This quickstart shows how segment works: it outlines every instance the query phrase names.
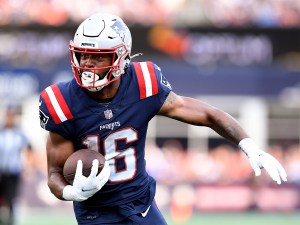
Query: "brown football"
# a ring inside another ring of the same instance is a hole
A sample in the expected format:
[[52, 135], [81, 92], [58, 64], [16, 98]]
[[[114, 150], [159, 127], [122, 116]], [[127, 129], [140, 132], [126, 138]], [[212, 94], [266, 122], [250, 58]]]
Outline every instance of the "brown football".
[[87, 149], [80, 149], [71, 154], [67, 159], [64, 165], [63, 170], [63, 175], [66, 180], [69, 184], [73, 184], [73, 181], [75, 176], [77, 164], [78, 160], [82, 160], [83, 168], [82, 174], [87, 177], [89, 176], [91, 171], [92, 165], [92, 163], [94, 159], [98, 159], [99, 163], [98, 172], [97, 174], [99, 174], [103, 168], [104, 167], [105, 159], [103, 155], [95, 151]]

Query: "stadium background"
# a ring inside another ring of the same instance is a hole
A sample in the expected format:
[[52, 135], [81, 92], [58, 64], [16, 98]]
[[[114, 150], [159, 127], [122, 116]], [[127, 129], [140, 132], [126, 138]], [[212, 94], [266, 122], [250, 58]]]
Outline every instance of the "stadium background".
[[250, 135], [267, 151], [273, 154], [286, 168], [288, 175], [288, 183], [280, 186], [274, 185], [268, 176], [254, 177], [245, 156], [229, 143], [208, 129], [191, 126], [165, 118], [157, 117], [151, 121], [148, 134], [147, 151], [147, 161], [148, 171], [158, 180], [158, 191], [156, 200], [171, 224], [299, 224], [300, 194], [300, 31], [300, 2], [296, 0], [214, 0], [139, 0], [90, 0], [86, 1], [74, 0], [0, 0], [0, 7], [0, 116], [8, 103], [18, 105], [20, 109], [20, 124], [27, 133], [35, 150], [35, 159], [28, 164], [24, 170], [21, 194], [18, 200], [17, 225], [54, 224], [75, 224], [70, 203], [57, 200], [51, 194], [47, 186], [45, 152], [44, 146], [46, 134], [39, 126], [38, 115], [38, 93], [53, 82], [72, 78], [68, 48], [68, 44], [80, 21], [94, 12], [110, 12], [121, 16], [130, 27], [133, 39], [133, 53], [144, 53], [137, 60], [150, 60], [159, 65], [176, 93], [201, 99], [224, 110], [237, 118]]

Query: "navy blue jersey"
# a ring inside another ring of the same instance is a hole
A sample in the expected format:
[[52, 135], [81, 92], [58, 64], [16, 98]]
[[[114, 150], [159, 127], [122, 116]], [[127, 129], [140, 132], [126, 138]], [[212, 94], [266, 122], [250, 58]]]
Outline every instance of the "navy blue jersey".
[[[100, 191], [86, 201], [79, 203], [81, 205], [94, 207], [115, 206], [125, 204], [136, 200], [145, 195], [155, 186], [155, 182], [146, 172], [145, 167], [146, 163], [144, 158], [145, 154], [145, 142], [147, 131], [148, 123], [158, 112], [162, 106], [172, 87], [163, 76], [159, 68], [151, 62], [138, 62], [130, 64], [125, 74], [120, 77], [121, 81], [119, 89], [116, 95], [109, 104], [100, 103], [96, 100], [90, 97], [83, 88], [79, 87], [75, 80], [60, 83], [49, 86], [40, 94], [40, 122], [42, 127], [47, 130], [58, 133], [66, 139], [71, 140], [74, 144], [76, 150], [86, 148], [97, 151], [104, 155], [109, 162], [111, 169], [111, 173], [109, 181]], [[154, 193], [147, 198], [152, 201]]]

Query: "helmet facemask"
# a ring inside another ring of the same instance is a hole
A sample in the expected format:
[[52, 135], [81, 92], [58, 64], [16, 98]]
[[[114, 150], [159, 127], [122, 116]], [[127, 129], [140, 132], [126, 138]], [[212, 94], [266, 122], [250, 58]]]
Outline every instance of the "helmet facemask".
[[[71, 40], [70, 44], [71, 64], [75, 78], [77, 82], [80, 86], [89, 90], [93, 92], [100, 91], [102, 88], [115, 81], [124, 73], [127, 66], [129, 64], [130, 58], [126, 49], [123, 45], [117, 47], [112, 49], [97, 49], [79, 48], [75, 48]], [[80, 62], [81, 54], [88, 54], [95, 55], [92, 57], [99, 57], [102, 55], [107, 55], [107, 54], [111, 55], [111, 64], [107, 66], [89, 68], [91, 67], [84, 67], [80, 66]], [[122, 61], [119, 59], [126, 58], [128, 56], [125, 61], [126, 65], [121, 65]], [[103, 73], [99, 74], [99, 71], [102, 72], [104, 71], [104, 77]]]

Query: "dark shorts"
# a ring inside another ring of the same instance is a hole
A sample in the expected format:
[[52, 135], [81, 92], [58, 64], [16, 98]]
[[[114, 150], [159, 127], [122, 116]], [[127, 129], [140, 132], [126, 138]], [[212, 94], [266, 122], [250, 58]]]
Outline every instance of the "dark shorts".
[[152, 202], [152, 203], [148, 211], [148, 212], [141, 213], [129, 216], [127, 219], [118, 223], [112, 223], [115, 225], [159, 225], [167, 225], [167, 223], [164, 218], [162, 214], [155, 203], [156, 202]]
[[[140, 213], [131, 215], [124, 219], [120, 221], [116, 222], [101, 222], [101, 218], [95, 217], [90, 216], [90, 221], [82, 222], [78, 222], [78, 225], [167, 225], [167, 223], [164, 218], [162, 214], [158, 208], [155, 202], [153, 201], [149, 209], [149, 206], [145, 211], [145, 212]], [[105, 213], [109, 213], [108, 211]]]
[[116, 211], [112, 208], [100, 211], [95, 209], [91, 211], [90, 212], [86, 218], [90, 220], [78, 221], [81, 219], [77, 218], [78, 225], [140, 225], [167, 225], [167, 223], [164, 218], [162, 214], [158, 208], [155, 202], [153, 201], [150, 206], [150, 209], [148, 206], [145, 211], [141, 213], [133, 214], [121, 220], [116, 222], [110, 221], [103, 222], [99, 213], [95, 213], [97, 211], [104, 215], [103, 216], [107, 217], [111, 212], [114, 215], [116, 215]]
[[10, 174], [0, 174], [0, 204], [5, 204], [9, 206], [13, 204], [14, 199], [17, 197], [19, 189], [20, 179], [20, 175]]

